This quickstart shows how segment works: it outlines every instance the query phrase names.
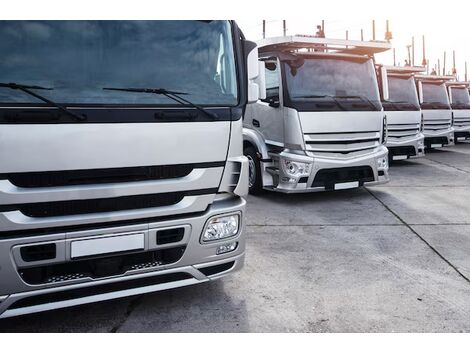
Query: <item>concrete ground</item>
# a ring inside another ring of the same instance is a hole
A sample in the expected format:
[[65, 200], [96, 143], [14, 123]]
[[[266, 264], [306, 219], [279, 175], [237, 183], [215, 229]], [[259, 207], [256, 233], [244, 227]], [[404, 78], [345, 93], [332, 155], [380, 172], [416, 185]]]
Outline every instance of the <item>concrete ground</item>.
[[8, 319], [0, 320], [0, 331], [47, 332], [440, 332], [470, 332], [470, 143], [463, 143], [453, 147], [430, 151], [424, 159], [398, 162], [391, 167], [392, 180], [389, 184], [372, 188], [325, 193], [294, 195], [268, 193], [262, 196], [249, 198], [247, 226], [247, 255], [245, 268], [236, 274], [214, 282], [142, 296]]

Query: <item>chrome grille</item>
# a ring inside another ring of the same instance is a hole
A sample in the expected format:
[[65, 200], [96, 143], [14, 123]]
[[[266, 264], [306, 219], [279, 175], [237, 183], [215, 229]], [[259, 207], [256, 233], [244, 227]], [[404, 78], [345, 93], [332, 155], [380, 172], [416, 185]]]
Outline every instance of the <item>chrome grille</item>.
[[418, 123], [409, 123], [407, 124], [388, 124], [388, 138], [397, 139], [409, 138], [417, 136], [420, 132], [420, 124]]
[[309, 152], [316, 155], [338, 155], [345, 154], [349, 155], [364, 154], [380, 146], [380, 131], [367, 131], [363, 132], [354, 132], [332, 133], [312, 133], [304, 134], [306, 149]]

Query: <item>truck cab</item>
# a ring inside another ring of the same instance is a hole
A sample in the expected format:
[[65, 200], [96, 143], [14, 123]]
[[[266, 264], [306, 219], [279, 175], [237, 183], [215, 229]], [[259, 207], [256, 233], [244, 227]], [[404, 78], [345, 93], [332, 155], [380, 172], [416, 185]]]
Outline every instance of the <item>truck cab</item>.
[[[424, 156], [424, 135], [422, 132], [422, 115], [418, 98], [414, 76], [417, 73], [425, 71], [425, 68], [417, 67], [385, 66], [380, 66], [377, 71], [379, 72], [379, 80], [387, 79], [388, 94], [382, 94], [382, 103], [387, 119], [387, 141], [386, 145], [389, 151], [389, 160], [401, 160], [413, 157], [420, 157]], [[386, 73], [386, 77], [380, 76], [382, 67]]]
[[380, 99], [373, 54], [389, 50], [391, 44], [384, 42], [371, 42], [331, 39], [297, 35], [264, 39], [258, 43], [260, 66], [259, 83], [261, 100], [248, 105], [244, 120], [244, 152], [250, 162], [250, 192], [258, 193], [264, 189], [288, 193], [336, 190], [388, 182], [388, 152], [385, 146], [386, 122]]
[[470, 97], [468, 87], [470, 86], [470, 82], [449, 82], [447, 85], [449, 97], [452, 109], [453, 115], [453, 121], [455, 142], [457, 142], [459, 138], [464, 139], [470, 138]]
[[0, 318], [145, 293], [211, 281], [232, 273], [243, 266], [245, 249], [244, 228], [245, 200], [248, 190], [248, 163], [242, 152], [242, 117], [247, 102], [258, 100], [258, 89], [254, 80], [258, 71], [258, 57], [255, 43], [247, 41], [234, 21], [3, 21], [0, 26], [0, 216]]
[[441, 147], [454, 144], [454, 131], [452, 117], [452, 110], [447, 92], [446, 82], [456, 79], [452, 76], [422, 75], [416, 75], [415, 79], [417, 83], [417, 89], [423, 116], [423, 133], [425, 137], [425, 147], [430, 148]]

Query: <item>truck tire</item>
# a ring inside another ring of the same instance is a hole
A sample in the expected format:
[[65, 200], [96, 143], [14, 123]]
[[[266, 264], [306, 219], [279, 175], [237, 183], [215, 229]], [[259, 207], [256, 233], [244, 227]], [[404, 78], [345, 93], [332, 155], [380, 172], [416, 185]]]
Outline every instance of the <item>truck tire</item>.
[[244, 149], [244, 155], [248, 158], [249, 164], [249, 193], [255, 195], [262, 193], [263, 191], [261, 176], [261, 168], [259, 159], [255, 148], [251, 146], [246, 146]]

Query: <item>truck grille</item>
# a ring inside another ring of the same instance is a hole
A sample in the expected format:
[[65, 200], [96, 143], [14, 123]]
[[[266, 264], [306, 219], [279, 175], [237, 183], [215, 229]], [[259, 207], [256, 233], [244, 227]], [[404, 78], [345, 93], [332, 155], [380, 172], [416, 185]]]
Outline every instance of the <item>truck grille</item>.
[[455, 117], [454, 120], [454, 126], [458, 128], [461, 128], [470, 127], [470, 116], [466, 117]]
[[8, 180], [17, 187], [29, 188], [42, 187], [52, 187], [112, 183], [145, 181], [178, 178], [186, 176], [195, 168], [219, 167], [224, 166], [224, 162], [216, 162], [214, 163], [186, 164], [174, 165], [147, 166], [119, 168], [99, 169], [36, 172], [0, 174], [0, 179], [4, 179]]
[[364, 132], [353, 132], [331, 133], [309, 133], [304, 135], [306, 146], [306, 150], [316, 155], [341, 154], [364, 154], [380, 146], [380, 131], [368, 131]]
[[397, 139], [405, 139], [413, 137], [416, 137], [420, 132], [420, 124], [415, 123], [405, 124], [390, 124], [389, 122], [388, 127], [388, 138]]
[[447, 130], [451, 128], [451, 121], [448, 119], [438, 119], [434, 120], [425, 120], [424, 123], [424, 130], [432, 131], [434, 132], [439, 131], [443, 131]]
[[19, 210], [26, 216], [37, 218], [46, 217], [52, 217], [107, 212], [168, 206], [179, 203], [185, 196], [195, 195], [210, 194], [216, 193], [218, 189], [206, 189], [197, 191], [185, 192], [177, 192], [169, 193], [151, 194], [113, 198], [93, 199], [38, 203], [11, 205], [0, 206], [0, 212], [13, 211]]

